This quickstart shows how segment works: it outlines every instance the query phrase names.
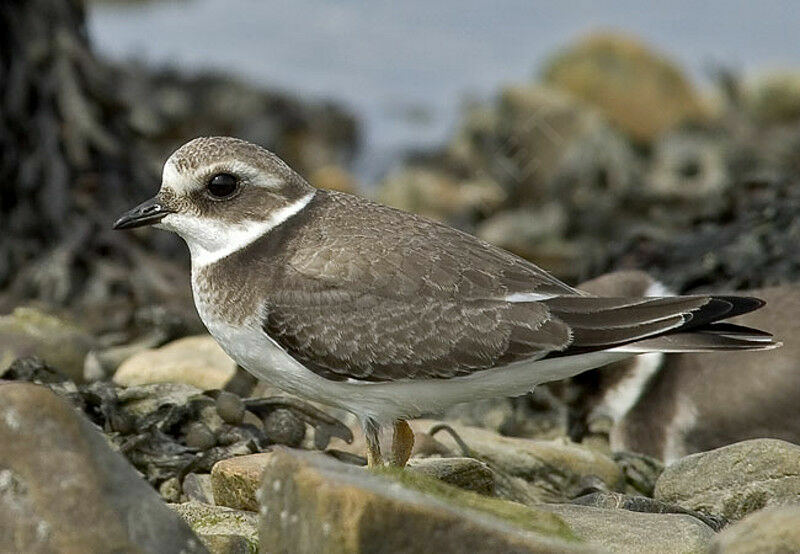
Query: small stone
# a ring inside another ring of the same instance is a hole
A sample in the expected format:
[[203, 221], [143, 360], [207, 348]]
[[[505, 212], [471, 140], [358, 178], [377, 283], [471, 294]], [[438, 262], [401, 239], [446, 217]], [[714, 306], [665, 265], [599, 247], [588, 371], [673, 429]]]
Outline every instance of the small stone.
[[719, 514], [731, 520], [738, 520], [750, 513], [768, 506], [779, 506], [800, 503], [800, 446], [776, 439], [755, 439], [737, 443], [706, 452], [694, 454], [678, 460], [665, 469], [655, 484], [654, 498], [709, 514]]
[[413, 458], [408, 462], [407, 470], [429, 476], [448, 484], [463, 489], [490, 496], [494, 495], [495, 489], [495, 476], [491, 468], [484, 463], [473, 458]]
[[198, 535], [212, 554], [254, 554], [258, 551], [257, 520], [257, 515], [251, 512], [236, 510], [219, 506], [213, 506], [191, 501], [185, 503], [169, 505]]
[[259, 505], [256, 494], [261, 482], [261, 476], [273, 453], [269, 452], [235, 457], [217, 462], [211, 470], [211, 482], [215, 503], [221, 506], [226, 506], [231, 508], [258, 511]]
[[729, 527], [717, 536], [713, 542], [710, 550], [711, 554], [751, 554], [800, 552], [800, 506], [785, 506], [787, 507], [770, 508], [752, 513], [737, 523]]
[[179, 339], [157, 349], [149, 349], [141, 351], [122, 362], [113, 379], [115, 383], [125, 386], [139, 385], [155, 383], [181, 383], [195, 386], [203, 390], [222, 389], [236, 373], [236, 364], [208, 334]]
[[210, 505], [215, 505], [210, 474], [204, 473], [190, 473], [184, 477], [182, 485], [183, 493], [188, 500]]
[[605, 509], [586, 506], [557, 504], [541, 506], [542, 508], [559, 515], [567, 522], [578, 537], [604, 552], [625, 554], [633, 552], [656, 552], [660, 554], [698, 554], [707, 552], [708, 546], [714, 536], [714, 531], [698, 520], [688, 515], [641, 513], [624, 510]]
[[306, 430], [305, 424], [292, 413], [292, 411], [284, 408], [279, 408], [270, 412], [264, 419], [264, 432], [271, 442], [297, 448], [302, 442], [305, 436]]
[[167, 502], [176, 502], [180, 501], [181, 495], [181, 488], [179, 480], [175, 477], [171, 477], [160, 484], [159, 488], [159, 492], [162, 498]]
[[240, 397], [233, 393], [221, 390], [216, 399], [216, 408], [221, 418], [227, 423], [233, 425], [237, 425], [242, 422], [245, 412], [245, 407], [244, 403]]
[[208, 426], [200, 422], [196, 422], [191, 424], [190, 425], [185, 436], [185, 442], [187, 446], [201, 450], [206, 450], [215, 446], [217, 442], [215, 435], [209, 428]]

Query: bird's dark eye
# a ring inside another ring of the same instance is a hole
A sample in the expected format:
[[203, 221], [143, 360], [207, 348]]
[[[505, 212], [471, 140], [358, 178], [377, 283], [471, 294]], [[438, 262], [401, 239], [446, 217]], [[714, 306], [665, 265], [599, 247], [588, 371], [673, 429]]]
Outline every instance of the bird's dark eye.
[[212, 176], [209, 180], [207, 186], [208, 193], [214, 198], [219, 199], [224, 199], [230, 197], [238, 190], [239, 184], [239, 179], [234, 175], [226, 173], [220, 173]]

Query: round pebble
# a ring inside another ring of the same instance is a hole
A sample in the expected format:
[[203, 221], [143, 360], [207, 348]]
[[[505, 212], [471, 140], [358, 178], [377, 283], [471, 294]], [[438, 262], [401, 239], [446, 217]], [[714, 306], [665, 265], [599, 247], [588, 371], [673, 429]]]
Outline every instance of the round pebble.
[[216, 406], [219, 416], [227, 423], [233, 425], [237, 425], [241, 423], [245, 412], [245, 405], [241, 398], [236, 394], [226, 391], [221, 391], [216, 399]]
[[181, 496], [181, 489], [179, 480], [175, 477], [171, 477], [163, 482], [159, 487], [159, 493], [165, 501], [175, 503], [180, 502]]
[[204, 450], [214, 447], [217, 442], [215, 435], [206, 424], [196, 422], [191, 424], [188, 429], [185, 436], [185, 442], [188, 447]]
[[305, 437], [306, 429], [305, 424], [294, 415], [290, 410], [282, 408], [278, 408], [269, 413], [264, 419], [264, 432], [271, 442], [292, 447], [296, 447], [300, 445]]

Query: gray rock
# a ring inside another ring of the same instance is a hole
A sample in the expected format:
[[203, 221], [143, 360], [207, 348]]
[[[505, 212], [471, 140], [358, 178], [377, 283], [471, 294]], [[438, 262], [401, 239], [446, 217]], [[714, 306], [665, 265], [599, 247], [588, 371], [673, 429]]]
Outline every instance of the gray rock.
[[780, 506], [790, 504], [800, 504], [800, 446], [774, 439], [756, 439], [737, 443], [714, 450], [691, 455], [679, 460], [667, 467], [657, 481], [654, 494], [654, 498], [710, 514], [720, 514], [731, 520], [737, 520], [752, 512], [767, 506]]
[[60, 552], [207, 552], [188, 526], [171, 512], [152, 488], [144, 481], [121, 455], [110, 448], [103, 436], [65, 401], [43, 387], [29, 384], [9, 383], [0, 385], [0, 469], [0, 550], [31, 553]]
[[749, 515], [739, 522], [719, 534], [712, 543], [711, 550], [712, 554], [760, 554], [800, 552], [800, 507], [796, 506], [769, 508]]
[[[598, 481], [602, 488], [620, 490], [624, 484], [622, 472], [613, 460], [601, 453], [565, 440], [527, 440], [502, 436], [489, 430], [459, 425], [450, 425], [469, 451], [465, 453], [461, 446], [444, 430], [435, 435], [435, 439], [450, 450], [450, 456], [465, 456], [475, 458], [488, 464], [497, 476], [497, 496], [531, 505], [545, 501], [556, 502], [568, 500], [577, 495], [589, 481]], [[412, 420], [411, 424], [416, 433], [425, 432], [436, 426], [437, 422], [426, 420]]]
[[575, 534], [595, 547], [615, 553], [648, 552], [656, 552], [660, 554], [674, 554], [705, 553], [714, 535], [713, 530], [698, 520], [688, 515], [644, 513], [575, 505], [547, 505], [542, 507], [559, 515], [569, 524]]
[[220, 506], [213, 506], [197, 502], [190, 501], [185, 503], [169, 505], [189, 525], [213, 554], [255, 554], [258, 550], [257, 521], [257, 515], [252, 512], [232, 509]]
[[321, 454], [276, 447], [265, 468], [260, 494], [259, 538], [261, 543], [278, 552], [435, 552], [442, 554], [470, 551], [474, 554], [504, 552], [520, 553], [541, 552], [593, 552], [574, 540], [571, 533], [558, 516], [548, 512], [460, 490], [413, 472], [386, 468], [376, 473], [339, 462]]
[[459, 458], [413, 458], [408, 462], [407, 470], [426, 475], [459, 488], [490, 496], [494, 495], [496, 485], [494, 472], [487, 464], [471, 458], [457, 457]]
[[193, 501], [209, 505], [215, 505], [210, 474], [190, 473], [184, 478], [182, 485], [183, 493], [190, 502]]
[[81, 328], [63, 320], [31, 308], [20, 308], [14, 310], [11, 314], [0, 316], [0, 374], [16, 358], [34, 355], [40, 358], [72, 379], [78, 382], [83, 380], [83, 369], [85, 357], [95, 343], [93, 337]]

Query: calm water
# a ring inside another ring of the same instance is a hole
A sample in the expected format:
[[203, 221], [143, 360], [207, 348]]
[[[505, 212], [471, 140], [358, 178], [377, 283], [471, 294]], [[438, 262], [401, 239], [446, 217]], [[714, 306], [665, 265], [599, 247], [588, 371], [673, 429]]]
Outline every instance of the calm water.
[[188, 68], [215, 68], [233, 72], [250, 80], [304, 95], [337, 99], [355, 111], [364, 123], [365, 147], [356, 169], [365, 180], [375, 179], [405, 148], [438, 145], [452, 129], [465, 97], [488, 97], [502, 82], [521, 81], [534, 74], [545, 56], [587, 30], [598, 28], [622, 29], [642, 36], [684, 65], [699, 81], [709, 64], [723, 64], [747, 72], [800, 66], [800, 1], [674, 0], [647, 5], [639, 0], [588, 1], [500, 0], [450, 0], [358, 1], [288, 0], [273, 2], [257, 0], [185, 0], [128, 5], [95, 5], [90, 10], [90, 32], [99, 50], [114, 58], [132, 57], [160, 64], [168, 63]]

